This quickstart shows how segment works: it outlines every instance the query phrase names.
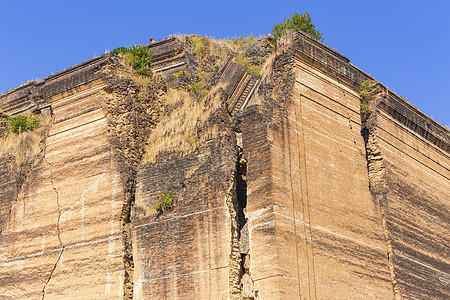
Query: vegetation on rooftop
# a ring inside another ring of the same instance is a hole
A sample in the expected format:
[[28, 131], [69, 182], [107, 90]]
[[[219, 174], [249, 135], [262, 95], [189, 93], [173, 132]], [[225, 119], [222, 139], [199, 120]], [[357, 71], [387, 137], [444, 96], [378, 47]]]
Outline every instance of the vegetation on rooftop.
[[142, 45], [134, 45], [134, 44], [128, 47], [120, 47], [115, 49], [110, 52], [111, 54], [116, 55], [122, 56], [127, 63], [133, 68], [137, 75], [142, 76], [146, 76], [150, 75], [151, 71], [152, 62], [149, 50], [146, 46]]
[[215, 40], [208, 36], [188, 35], [181, 35], [177, 37], [179, 42], [183, 45], [188, 57], [195, 57], [195, 63], [189, 64], [184, 70], [175, 70], [171, 76], [178, 88], [168, 88], [166, 92], [161, 98], [163, 105], [162, 113], [155, 128], [151, 131], [146, 148], [146, 153], [143, 158], [144, 162], [154, 162], [158, 159], [165, 159], [165, 155], [173, 152], [182, 155], [186, 155], [198, 149], [203, 144], [215, 138], [220, 134], [219, 125], [216, 119], [211, 117], [219, 109], [224, 108], [223, 97], [223, 86], [218, 85], [219, 72], [229, 58], [245, 66], [249, 72], [258, 77], [264, 61], [274, 48], [268, 38], [258, 38], [252, 35], [246, 37], [242, 36], [225, 39]]
[[[199, 67], [203, 65], [203, 71], [206, 71], [204, 81], [208, 81], [207, 77], [211, 71], [217, 71], [222, 63], [229, 57], [231, 57], [238, 63], [242, 65], [252, 74], [257, 77], [259, 76], [261, 71], [264, 60], [261, 58], [256, 61], [251, 57], [250, 53], [258, 48], [258, 44], [261, 40], [261, 37], [257, 38], [252, 34], [246, 37], [242, 35], [224, 39], [216, 40], [209, 37], [201, 36], [189, 36], [188, 38], [193, 54], [196, 56]], [[209, 61], [209, 57], [215, 57], [215, 62], [214, 66], [215, 70], [205, 70], [205, 66]]]
[[239, 37], [235, 36], [227, 40], [233, 47], [237, 51], [234, 57], [236, 62], [239, 63], [245, 67], [249, 73], [253, 74], [254, 76], [259, 77], [260, 73], [261, 73], [262, 67], [264, 61], [262, 58], [257, 61], [252, 60], [249, 56], [244, 49], [252, 48], [254, 49], [262, 37], [257, 38], [252, 33], [251, 35], [244, 37], [242, 33]]
[[320, 31], [316, 30], [315, 26], [312, 22], [310, 14], [306, 12], [299, 14], [295, 11], [291, 16], [291, 17], [286, 19], [280, 23], [275, 25], [272, 30], [272, 34], [274, 38], [273, 43], [276, 44], [277, 40], [285, 33], [291, 30], [298, 29], [306, 33], [312, 37], [322, 41], [324, 40], [323, 35]]

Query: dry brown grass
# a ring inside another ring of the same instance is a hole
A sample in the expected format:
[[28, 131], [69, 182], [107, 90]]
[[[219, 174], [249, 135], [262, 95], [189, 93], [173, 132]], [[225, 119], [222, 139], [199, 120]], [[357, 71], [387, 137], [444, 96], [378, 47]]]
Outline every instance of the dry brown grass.
[[[228, 57], [232, 57], [237, 62], [243, 65], [248, 71], [256, 76], [260, 75], [263, 63], [263, 58], [259, 63], [251, 62], [249, 58], [245, 52], [245, 48], [258, 44], [263, 37], [256, 37], [251, 34], [250, 36], [244, 37], [243, 36], [216, 40], [208, 36], [189, 35], [189, 36], [180, 34], [175, 36], [182, 42], [188, 45], [190, 50], [196, 57], [198, 64], [198, 72], [204, 72], [209, 73], [208, 69], [213, 65], [217, 67], [223, 64]], [[282, 44], [279, 48], [284, 46]]]
[[162, 118], [160, 122], [152, 132], [148, 140], [148, 144], [144, 158], [144, 162], [150, 162], [154, 161], [159, 153], [166, 152], [178, 152], [184, 154], [194, 151], [199, 145], [207, 140], [215, 137], [218, 133], [218, 129], [214, 126], [210, 127], [206, 130], [198, 131], [205, 126], [210, 116], [215, 110], [221, 106], [220, 100], [214, 97], [206, 97], [199, 99], [195, 99], [187, 90], [169, 89], [163, 101], [168, 106], [173, 106], [176, 108], [167, 116]]
[[21, 165], [28, 161], [31, 157], [37, 155], [41, 150], [40, 143], [44, 135], [45, 127], [49, 122], [49, 118], [45, 118], [41, 120], [39, 127], [32, 131], [23, 133], [19, 135], [12, 134], [8, 134], [0, 138], [0, 156], [9, 154], [15, 157], [16, 163], [19, 165]]
[[219, 133], [218, 127], [207, 123], [212, 113], [222, 105], [220, 86], [211, 87], [212, 79], [228, 57], [233, 57], [247, 68], [252, 73], [259, 74], [262, 67], [262, 62], [257, 65], [252, 64], [241, 48], [259, 40], [252, 36], [245, 38], [238, 38], [231, 40], [215, 40], [208, 37], [193, 35], [187, 36], [178, 34], [177, 39], [186, 45], [189, 52], [195, 55], [198, 64], [195, 76], [197, 80], [189, 86], [191, 93], [186, 90], [176, 89], [169, 89], [161, 101], [170, 112], [161, 118], [157, 126], [153, 129], [147, 142], [146, 153], [143, 158], [143, 162], [154, 162], [159, 154], [176, 152], [182, 155], [190, 153], [199, 147], [203, 142], [217, 137]]
[[198, 64], [201, 66], [209, 56], [214, 56], [218, 63], [222, 63], [225, 59], [236, 51], [233, 43], [223, 40], [215, 40], [209, 37], [195, 35], [185, 36], [180, 35], [176, 37], [183, 42], [189, 42], [191, 52], [196, 56]]
[[251, 62], [250, 61], [249, 57], [245, 55], [245, 51], [242, 51], [247, 47], [257, 44], [259, 40], [263, 38], [262, 36], [256, 37], [252, 34], [244, 38], [242, 34], [240, 37], [235, 37], [228, 39], [216, 41], [216, 43], [225, 44], [229, 46], [233, 51], [235, 53], [234, 58], [236, 62], [242, 65], [251, 73], [256, 76], [259, 76], [262, 68], [263, 60], [256, 64]]

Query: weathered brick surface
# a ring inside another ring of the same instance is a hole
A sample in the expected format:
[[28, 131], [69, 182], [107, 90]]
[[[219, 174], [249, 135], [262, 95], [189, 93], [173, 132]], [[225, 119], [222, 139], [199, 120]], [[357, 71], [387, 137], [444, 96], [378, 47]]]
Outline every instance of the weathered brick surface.
[[4, 112], [9, 114], [21, 111], [22, 113], [30, 111], [37, 108], [46, 103], [48, 99], [59, 94], [79, 88], [95, 80], [99, 77], [95, 71], [101, 66], [107, 63], [109, 56], [105, 54], [92, 59], [47, 77], [43, 81], [37, 82], [31, 81], [26, 84], [0, 96], [0, 106]]
[[359, 126], [359, 99], [356, 93], [335, 81], [318, 77], [315, 70], [299, 63], [296, 69], [297, 79], [293, 99], [284, 115], [280, 113], [265, 126], [263, 116], [256, 120], [247, 116], [243, 117], [244, 139], [244, 151], [248, 164], [248, 202], [247, 211], [250, 227], [250, 252], [252, 260], [252, 275], [258, 288], [261, 299], [310, 298], [392, 298], [392, 290], [387, 262], [385, 243], [379, 218], [367, 187], [368, 183], [364, 145]]
[[13, 203], [16, 198], [17, 194], [17, 188], [18, 178], [17, 165], [15, 162], [14, 157], [9, 157], [5, 155], [5, 156], [0, 157], [0, 233], [3, 229], [3, 225], [7, 222]]
[[242, 118], [244, 152], [248, 166], [248, 194], [247, 215], [249, 219], [250, 239], [251, 272], [261, 299], [314, 298], [392, 298], [392, 288], [381, 221], [368, 189], [368, 182], [364, 144], [360, 131], [359, 98], [348, 79], [354, 79], [351, 69], [335, 78], [325, 75], [309, 61], [303, 61], [296, 51], [302, 49], [294, 34], [290, 44], [282, 44], [274, 59], [272, 73], [262, 79], [261, 96], [266, 101], [258, 108], [252, 108], [260, 114], [247, 112]]
[[81, 296], [92, 299], [103, 299], [120, 298], [123, 272], [121, 231], [119, 220], [123, 199], [120, 179], [114, 160], [107, 134], [107, 122], [100, 103], [99, 91], [104, 87], [103, 82], [97, 80], [55, 96], [47, 100], [52, 107], [54, 120], [47, 139], [44, 157], [32, 169], [11, 209], [11, 214], [2, 228], [2, 234], [0, 240], [1, 265], [0, 272], [0, 297], [41, 298], [44, 294], [48, 297], [72, 298]]
[[[230, 124], [222, 129], [218, 137], [207, 141], [195, 151], [184, 156], [178, 153], [171, 153], [154, 163], [144, 164], [138, 171], [136, 197], [132, 218], [133, 230], [133, 242], [135, 266], [135, 285], [134, 294], [137, 299], [219, 299], [229, 297], [230, 267], [230, 259], [232, 243], [232, 221], [227, 201], [235, 201], [233, 193], [235, 165], [237, 161], [237, 156], [233, 134]], [[166, 194], [172, 191], [176, 191], [174, 208], [158, 214], [153, 206], [157, 204], [157, 195], [162, 193]], [[229, 120], [222, 110], [222, 123]]]

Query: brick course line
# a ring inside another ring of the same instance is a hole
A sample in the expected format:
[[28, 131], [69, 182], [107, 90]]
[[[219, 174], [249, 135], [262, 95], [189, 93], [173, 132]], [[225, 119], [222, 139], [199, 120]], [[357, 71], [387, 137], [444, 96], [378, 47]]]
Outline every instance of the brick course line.
[[134, 226], [133, 229], [134, 229], [147, 226], [150, 225], [168, 221], [173, 221], [171, 220], [185, 218], [190, 216], [204, 213], [216, 210], [225, 209], [227, 208], [223, 207], [216, 207], [218, 208], [214, 208], [197, 212], [192, 213], [180, 216], [175, 216], [171, 218], [149, 223], [141, 224]]

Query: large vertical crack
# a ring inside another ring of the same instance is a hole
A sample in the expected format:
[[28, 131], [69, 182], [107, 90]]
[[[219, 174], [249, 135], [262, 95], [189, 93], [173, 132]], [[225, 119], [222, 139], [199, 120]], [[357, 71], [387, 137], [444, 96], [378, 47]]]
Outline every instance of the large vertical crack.
[[366, 127], [363, 130], [363, 135], [366, 147], [366, 154], [369, 182], [369, 187], [372, 195], [379, 209], [379, 213], [381, 218], [381, 223], [387, 247], [387, 256], [390, 274], [394, 292], [395, 299], [401, 299], [394, 269], [392, 242], [391, 244], [390, 233], [387, 224], [387, 200], [385, 192], [386, 187], [385, 168], [379, 145], [378, 146], [376, 129], [373, 125], [370, 129]]
[[[238, 299], [257, 299], [257, 291], [254, 290], [254, 282], [250, 272], [250, 265], [251, 261], [250, 256], [250, 245], [248, 224], [248, 220], [246, 216], [247, 198], [247, 183], [246, 179], [247, 167], [247, 162], [244, 157], [243, 153], [242, 132], [236, 132], [238, 157], [237, 158], [234, 185], [235, 194], [234, 194], [235, 198], [232, 215], [234, 214], [235, 221], [234, 224], [237, 228], [232, 228], [233, 232], [238, 237], [234, 237], [237, 241], [232, 240], [232, 260], [234, 260], [234, 264], [238, 264], [236, 273], [237, 271], [239, 273], [237, 281]], [[236, 278], [231, 278], [236, 284]]]
[[231, 234], [231, 248], [229, 264], [229, 293], [231, 299], [239, 299], [240, 295], [240, 286], [239, 282], [241, 270], [240, 269], [241, 264], [240, 259], [239, 243], [238, 230], [237, 213], [238, 207], [236, 193], [236, 184], [234, 180], [232, 180], [226, 198], [226, 204], [227, 204], [230, 216]]
[[41, 142], [41, 148], [42, 160], [48, 165], [50, 172], [50, 181], [51, 187], [55, 193], [56, 203], [58, 213], [56, 226], [57, 234], [58, 242], [59, 240], [60, 250], [57, 259], [52, 268], [50, 272], [49, 276], [44, 285], [42, 289], [42, 299], [44, 299], [46, 294], [46, 289], [50, 281], [51, 280], [59, 262], [63, 254], [65, 248], [62, 242], [61, 235], [61, 229], [60, 224], [62, 212], [61, 210], [60, 203], [59, 194], [55, 184], [54, 179], [52, 163], [50, 163], [46, 157], [46, 140], [48, 136], [50, 128], [54, 120], [53, 112], [50, 107], [50, 117], [51, 119], [45, 128], [43, 140]]
[[132, 209], [135, 199], [136, 174], [145, 151], [148, 137], [151, 131], [156, 125], [161, 114], [162, 104], [160, 97], [165, 93], [165, 83], [162, 77], [150, 75], [145, 82], [139, 77], [117, 57], [112, 57], [110, 64], [104, 66], [100, 72], [103, 79], [107, 84], [107, 88], [103, 89], [101, 103], [107, 115], [110, 141], [123, 186], [124, 196], [120, 217], [123, 246], [123, 270], [124, 274], [122, 283], [123, 299], [133, 299], [134, 289], [134, 268], [132, 226]]
[[126, 186], [124, 203], [122, 208], [121, 217], [122, 235], [123, 239], [124, 251], [123, 259], [124, 269], [123, 295], [123, 299], [133, 299], [134, 282], [133, 278], [134, 268], [133, 252], [132, 237], [131, 210], [134, 202], [135, 196], [135, 183], [136, 171], [133, 170], [131, 175], [125, 184]]
[[374, 94], [381, 91], [374, 86], [371, 89], [371, 99], [363, 99], [360, 101], [368, 101], [365, 105], [369, 105], [370, 109], [361, 105], [361, 111], [362, 129], [361, 133], [364, 139], [365, 145], [367, 165], [368, 170], [369, 186], [372, 196], [379, 210], [382, 228], [387, 248], [387, 256], [391, 280], [395, 299], [402, 299], [399, 289], [394, 268], [393, 257], [393, 251], [387, 219], [387, 207], [388, 201], [386, 195], [386, 189], [387, 185], [386, 180], [386, 169], [380, 147], [378, 141], [378, 137], [376, 125], [376, 107]]
[[45, 155], [45, 153], [43, 158], [49, 167], [50, 171], [50, 180], [52, 188], [55, 193], [56, 197], [56, 201], [58, 214], [57, 221], [57, 236], [60, 246], [60, 251], [57, 259], [54, 265], [53, 266], [49, 276], [42, 290], [42, 299], [44, 299], [46, 294], [46, 289], [49, 283], [52, 278], [54, 273], [61, 258], [65, 249], [61, 239], [61, 231], [60, 224], [61, 216], [62, 212], [61, 211], [59, 198], [59, 194], [54, 183], [52, 164], [46, 159]]
[[[45, 283], [42, 289], [42, 299], [46, 298], [45, 297], [46, 288], [50, 281], [64, 250], [61, 239], [60, 223], [61, 213], [59, 202], [59, 196], [54, 184], [51, 164], [47, 161], [45, 156], [47, 143], [46, 143], [53, 120], [53, 112], [51, 107], [48, 107], [41, 116], [41, 125], [44, 124], [41, 138], [39, 141], [39, 153], [34, 154], [30, 154], [26, 152], [17, 154], [14, 155], [23, 155], [22, 159], [16, 157], [17, 167], [19, 169], [16, 182], [16, 193], [14, 201], [15, 203], [17, 201], [24, 185], [34, 166], [37, 164], [44, 162], [49, 165], [50, 171], [50, 179], [52, 188], [55, 192], [58, 212], [57, 223], [57, 234], [61, 250], [60, 251], [57, 260], [52, 267], [50, 274]], [[13, 209], [13, 205], [11, 205], [8, 215], [8, 219], [10, 218]], [[41, 113], [40, 109], [33, 113]], [[0, 228], [0, 235], [2, 231]]]

